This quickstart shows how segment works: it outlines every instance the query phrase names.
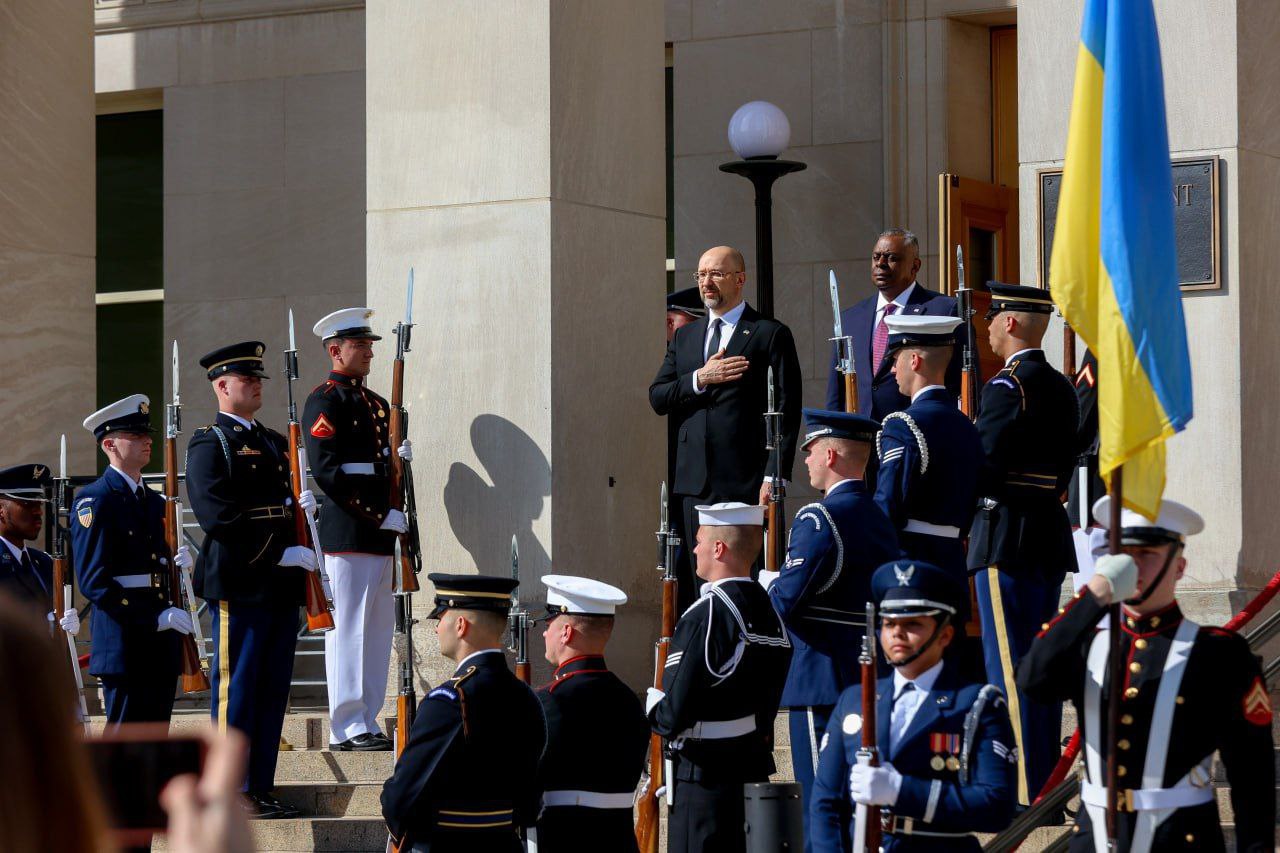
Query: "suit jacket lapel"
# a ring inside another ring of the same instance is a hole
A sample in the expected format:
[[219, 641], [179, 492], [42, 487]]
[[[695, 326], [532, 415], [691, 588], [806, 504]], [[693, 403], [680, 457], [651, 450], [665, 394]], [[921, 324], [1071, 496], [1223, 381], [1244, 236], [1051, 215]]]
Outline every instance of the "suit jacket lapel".
[[899, 750], [920, 734], [935, 725], [941, 716], [955, 706], [956, 689], [951, 686], [951, 680], [948, 676], [948, 668], [945, 663], [933, 687], [911, 721], [898, 743]]
[[747, 305], [742, 313], [731, 337], [724, 347], [726, 357], [741, 355], [750, 337], [760, 316], [754, 309]]
[[688, 331], [678, 337], [677, 345], [685, 348], [684, 359], [680, 358], [681, 352], [677, 351], [677, 363], [678, 369], [682, 366], [682, 362], [691, 365], [695, 369], [705, 363], [703, 348], [705, 344], [708, 325], [708, 318], [704, 316], [685, 327]]
[[877, 748], [882, 757], [888, 755], [890, 724], [892, 712], [894, 683], [892, 677], [877, 682], [876, 725]]

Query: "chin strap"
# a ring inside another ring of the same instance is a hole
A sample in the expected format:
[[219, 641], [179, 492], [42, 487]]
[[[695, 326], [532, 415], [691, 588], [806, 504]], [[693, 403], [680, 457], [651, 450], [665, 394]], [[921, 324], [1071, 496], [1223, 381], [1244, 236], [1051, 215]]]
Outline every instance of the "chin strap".
[[935, 616], [935, 628], [924, 644], [916, 651], [901, 661], [888, 661], [890, 665], [896, 668], [909, 665], [920, 657], [935, 642], [943, 628], [950, 623], [951, 615], [940, 611]]
[[1123, 603], [1130, 606], [1139, 606], [1147, 600], [1161, 584], [1174, 559], [1179, 555], [1183, 547], [1183, 543], [1176, 543], [1170, 550], [1159, 572], [1151, 584], [1137, 597], [1125, 600]]

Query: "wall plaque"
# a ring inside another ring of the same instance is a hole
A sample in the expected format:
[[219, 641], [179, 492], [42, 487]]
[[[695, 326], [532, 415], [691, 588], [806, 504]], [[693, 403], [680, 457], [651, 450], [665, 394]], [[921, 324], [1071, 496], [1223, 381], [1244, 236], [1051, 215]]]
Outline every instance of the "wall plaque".
[[[1184, 291], [1221, 288], [1218, 189], [1219, 157], [1212, 157], [1172, 161], [1175, 235], [1179, 284]], [[1047, 288], [1052, 247], [1062, 175], [1062, 169], [1042, 170], [1037, 173], [1040, 228], [1038, 243], [1040, 285]]]

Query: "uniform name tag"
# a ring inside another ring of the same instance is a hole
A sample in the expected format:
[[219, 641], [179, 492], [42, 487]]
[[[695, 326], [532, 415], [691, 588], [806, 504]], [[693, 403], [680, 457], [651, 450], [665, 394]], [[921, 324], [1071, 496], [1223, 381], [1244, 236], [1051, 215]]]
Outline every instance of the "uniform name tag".
[[457, 693], [449, 688], [442, 687], [438, 687], [429, 692], [427, 698], [442, 697], [452, 701], [457, 701]]

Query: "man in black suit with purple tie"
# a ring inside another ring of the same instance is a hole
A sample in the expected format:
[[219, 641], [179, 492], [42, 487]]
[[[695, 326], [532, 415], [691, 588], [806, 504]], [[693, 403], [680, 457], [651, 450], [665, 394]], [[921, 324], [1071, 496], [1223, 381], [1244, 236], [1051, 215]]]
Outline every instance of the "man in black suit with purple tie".
[[[886, 314], [957, 316], [957, 303], [955, 298], [927, 289], [915, 281], [921, 265], [918, 239], [911, 231], [894, 227], [879, 235], [872, 254], [871, 274], [878, 293], [841, 312], [842, 328], [852, 337], [858, 388], [859, 413], [881, 421], [889, 413], [904, 410], [911, 401], [901, 394], [892, 372], [892, 359], [886, 359], [888, 328], [884, 321]], [[833, 346], [826, 400], [826, 410], [843, 411], [845, 407], [843, 380], [836, 367], [836, 353]], [[955, 394], [959, 394], [961, 355], [958, 342], [946, 375], [946, 386]]]

